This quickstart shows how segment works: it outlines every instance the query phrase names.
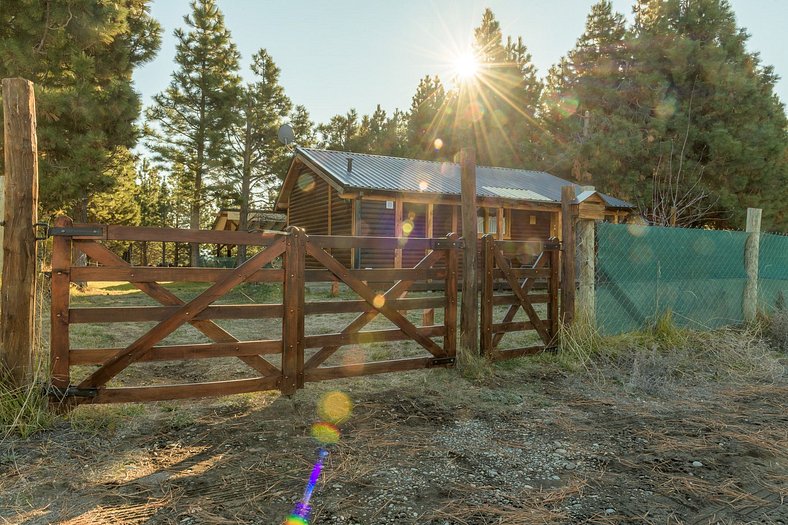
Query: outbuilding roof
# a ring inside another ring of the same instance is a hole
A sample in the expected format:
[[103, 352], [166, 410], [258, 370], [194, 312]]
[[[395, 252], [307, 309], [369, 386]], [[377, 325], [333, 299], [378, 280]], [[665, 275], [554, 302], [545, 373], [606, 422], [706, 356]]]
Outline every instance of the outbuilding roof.
[[[332, 179], [345, 190], [371, 190], [393, 192], [446, 194], [461, 195], [460, 165], [452, 162], [442, 162], [298, 147], [296, 151], [296, 157], [300, 156]], [[476, 170], [477, 197], [503, 198], [526, 201], [559, 203], [561, 199], [561, 187], [571, 183], [579, 194], [584, 190], [578, 185], [542, 171], [478, 166]], [[629, 209], [634, 207], [631, 203], [599, 192], [608, 207]]]

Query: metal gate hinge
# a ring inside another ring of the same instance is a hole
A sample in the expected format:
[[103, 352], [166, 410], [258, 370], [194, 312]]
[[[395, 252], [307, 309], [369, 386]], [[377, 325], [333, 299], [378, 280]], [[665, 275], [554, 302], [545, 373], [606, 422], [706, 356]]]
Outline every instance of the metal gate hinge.
[[[38, 222], [33, 225], [34, 226], [35, 238], [36, 241], [41, 241], [46, 240], [49, 236], [49, 224], [44, 222]], [[42, 233], [38, 232], [42, 231]]]
[[101, 227], [51, 227], [49, 230], [49, 236], [58, 236], [81, 237], [104, 237], [104, 229]]
[[59, 399], [63, 399], [67, 397], [96, 397], [98, 394], [98, 388], [79, 388], [78, 386], [70, 385], [64, 389], [53, 385], [49, 385], [45, 388], [46, 394], [51, 395]]
[[438, 357], [440, 358], [436, 358], [432, 359], [431, 364], [433, 366], [447, 365], [451, 365], [455, 364], [456, 360], [456, 358], [452, 357]]

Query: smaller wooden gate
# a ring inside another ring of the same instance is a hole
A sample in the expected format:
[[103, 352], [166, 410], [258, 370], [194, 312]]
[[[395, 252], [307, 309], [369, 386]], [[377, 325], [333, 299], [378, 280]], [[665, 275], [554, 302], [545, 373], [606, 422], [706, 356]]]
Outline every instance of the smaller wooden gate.
[[[481, 250], [482, 270], [480, 348], [483, 355], [496, 360], [535, 354], [556, 346], [558, 333], [559, 261], [560, 244], [555, 238], [548, 241], [518, 241], [496, 240], [493, 234], [482, 237]], [[498, 348], [505, 333], [532, 331], [538, 336], [538, 343], [506, 349]], [[495, 319], [497, 306], [508, 306], [500, 322]], [[515, 320], [520, 309], [525, 313], [525, 320]]]

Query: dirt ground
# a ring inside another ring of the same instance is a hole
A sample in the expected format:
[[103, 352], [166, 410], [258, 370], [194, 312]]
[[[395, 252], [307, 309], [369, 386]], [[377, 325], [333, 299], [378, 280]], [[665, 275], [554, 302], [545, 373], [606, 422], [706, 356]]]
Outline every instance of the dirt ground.
[[[784, 359], [757, 380], [671, 374], [662, 358], [613, 362], [593, 370], [570, 371], [550, 355], [499, 362], [486, 377], [469, 379], [455, 370], [438, 369], [309, 384], [291, 398], [265, 392], [206, 400], [81, 407], [51, 428], [26, 439], [8, 436], [0, 444], [0, 524], [281, 524], [301, 496], [316, 457], [316, 444], [310, 435], [318, 401], [328, 392], [341, 391], [355, 403], [351, 418], [341, 426], [342, 439], [332, 448], [313, 498], [313, 523], [474, 525], [489, 524], [599, 523], [788, 524], [788, 388]], [[204, 361], [181, 365], [152, 363], [148, 379], [173, 375], [201, 379], [217, 371]], [[120, 332], [87, 332], [98, 347]], [[401, 348], [395, 345], [376, 350], [356, 349], [370, 359]], [[336, 320], [321, 327], [337, 330]]]

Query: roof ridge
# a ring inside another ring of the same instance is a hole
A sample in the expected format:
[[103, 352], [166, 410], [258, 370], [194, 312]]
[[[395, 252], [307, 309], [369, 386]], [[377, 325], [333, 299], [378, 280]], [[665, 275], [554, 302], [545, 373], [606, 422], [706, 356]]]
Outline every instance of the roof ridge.
[[[416, 159], [405, 157], [400, 157], [389, 155], [381, 155], [377, 154], [356, 152], [316, 148], [299, 147], [299, 149], [310, 151], [324, 152], [355, 155], [391, 159], [397, 159], [412, 162], [417, 162], [435, 164], [451, 164], [460, 167], [460, 163], [449, 161], [444, 161], [420, 159]], [[556, 177], [556, 176], [548, 172], [541, 170], [535, 170], [523, 168], [516, 168], [495, 166], [477, 165], [477, 168], [484, 168], [497, 170], [518, 171], [523, 171], [533, 173], [542, 173]]]

